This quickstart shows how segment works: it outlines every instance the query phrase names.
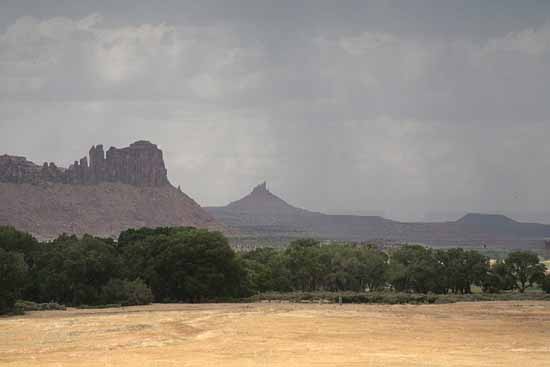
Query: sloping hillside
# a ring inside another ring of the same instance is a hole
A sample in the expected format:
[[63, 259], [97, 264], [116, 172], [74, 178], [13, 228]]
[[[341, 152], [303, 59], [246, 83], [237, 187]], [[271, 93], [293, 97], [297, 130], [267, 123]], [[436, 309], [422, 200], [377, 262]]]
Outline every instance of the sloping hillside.
[[52, 239], [63, 233], [80, 235], [86, 233], [101, 236], [114, 237], [127, 228], [167, 226], [190, 226], [222, 229], [221, 225], [192, 199], [169, 183], [161, 149], [151, 143], [142, 141], [122, 149], [110, 148], [105, 157], [102, 146], [92, 147], [90, 154], [90, 165], [85, 157], [67, 169], [58, 168], [54, 163], [38, 166], [22, 157], [0, 156], [0, 225], [11, 225], [21, 230], [29, 232], [41, 239]]

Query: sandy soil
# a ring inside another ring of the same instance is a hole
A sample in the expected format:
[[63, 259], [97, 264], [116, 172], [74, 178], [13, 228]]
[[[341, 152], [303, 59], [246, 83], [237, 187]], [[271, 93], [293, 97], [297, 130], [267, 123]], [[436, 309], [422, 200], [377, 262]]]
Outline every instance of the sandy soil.
[[405, 305], [306, 305], [286, 304], [208, 305], [158, 305], [120, 309], [36, 312], [20, 317], [0, 319], [0, 366], [149, 366], [153, 367], [192, 366], [286, 366], [519, 366], [523, 367], [550, 366], [550, 302], [495, 302], [421, 306]]

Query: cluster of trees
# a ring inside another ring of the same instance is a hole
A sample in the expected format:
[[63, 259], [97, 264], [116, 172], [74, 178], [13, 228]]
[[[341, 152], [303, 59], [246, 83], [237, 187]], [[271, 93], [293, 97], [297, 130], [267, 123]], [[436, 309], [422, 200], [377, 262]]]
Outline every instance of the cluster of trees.
[[86, 235], [81, 238], [63, 235], [51, 242], [41, 243], [28, 234], [17, 231], [10, 227], [0, 227], [0, 314], [12, 310], [17, 299], [39, 302], [55, 302], [73, 306], [109, 304], [135, 305], [156, 302], [197, 302], [244, 297], [261, 292], [318, 291], [354, 291], [358, 292], [391, 289], [402, 292], [435, 293], [470, 293], [473, 284], [488, 292], [516, 289], [521, 292], [536, 283], [550, 293], [550, 277], [545, 275], [545, 267], [534, 253], [518, 251], [510, 254], [505, 260], [493, 263], [477, 252], [460, 249], [439, 250], [410, 245], [386, 253], [374, 247], [342, 244], [322, 245], [316, 240], [307, 239], [294, 241], [285, 249], [263, 248], [240, 254], [234, 253], [222, 233], [192, 228], [165, 228], [129, 230], [122, 233], [116, 241]]
[[386, 276], [388, 261], [388, 255], [370, 246], [339, 245], [337, 244], [321, 246], [318, 241], [311, 239], [294, 240], [286, 249], [261, 248], [242, 254], [243, 263], [247, 272], [248, 288], [257, 292], [277, 291], [281, 292], [294, 291], [341, 291], [345, 290], [354, 291], [375, 290], [384, 288], [386, 281]]
[[177, 301], [197, 302], [212, 299], [238, 297], [245, 295], [241, 287], [245, 273], [237, 256], [221, 233], [191, 228], [168, 228], [129, 230], [122, 233], [117, 241], [85, 235], [81, 238], [63, 235], [51, 242], [39, 243], [31, 236], [9, 227], [0, 227], [0, 313], [10, 312], [14, 307], [16, 300], [21, 299], [40, 303], [55, 302], [73, 306], [115, 304], [129, 305], [148, 304], [155, 300], [160, 302]]
[[492, 263], [477, 251], [459, 248], [445, 249], [434, 249], [416, 245], [407, 245], [385, 253], [373, 246], [343, 245], [322, 245], [316, 240], [297, 240], [284, 250], [260, 248], [242, 255], [250, 282], [250, 288], [260, 292], [271, 291], [285, 292], [295, 290], [310, 292], [315, 291], [358, 291], [391, 289], [402, 292], [448, 294], [446, 293], [465, 294], [471, 293], [473, 285], [478, 286], [485, 292], [496, 292], [510, 290], [517, 290], [523, 293], [528, 287], [538, 284], [550, 293], [550, 277], [545, 275], [546, 268], [535, 253], [524, 251], [511, 252], [505, 260]]

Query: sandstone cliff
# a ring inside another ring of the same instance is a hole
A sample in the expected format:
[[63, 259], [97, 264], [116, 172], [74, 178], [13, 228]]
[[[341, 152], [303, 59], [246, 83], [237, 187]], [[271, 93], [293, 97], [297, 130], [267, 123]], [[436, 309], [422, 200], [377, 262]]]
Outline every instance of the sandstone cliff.
[[168, 180], [162, 152], [157, 146], [146, 141], [139, 141], [123, 149], [111, 148], [105, 153], [101, 145], [92, 147], [88, 156], [76, 161], [67, 169], [61, 168], [52, 163], [44, 163], [41, 167], [23, 157], [0, 155], [0, 225], [12, 225], [21, 230], [27, 231], [41, 239], [51, 239], [62, 233], [81, 235], [87, 233], [100, 236], [115, 237], [123, 230], [129, 228], [167, 226], [190, 226], [223, 229], [218, 223], [191, 198], [171, 185]]
[[0, 182], [37, 184], [43, 182], [47, 182], [71, 184], [94, 184], [104, 182], [117, 182], [140, 186], [164, 186], [169, 185], [162, 151], [155, 145], [146, 141], [139, 141], [123, 149], [119, 149], [112, 147], [105, 153], [101, 144], [90, 148], [88, 165], [88, 156], [76, 161], [67, 169], [58, 168], [54, 163], [44, 163], [41, 167], [23, 157], [4, 155], [0, 156]]

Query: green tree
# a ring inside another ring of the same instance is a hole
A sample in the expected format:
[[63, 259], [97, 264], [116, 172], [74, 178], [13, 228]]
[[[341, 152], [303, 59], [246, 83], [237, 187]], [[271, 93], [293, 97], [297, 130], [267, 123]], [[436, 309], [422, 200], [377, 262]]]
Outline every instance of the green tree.
[[319, 259], [321, 253], [320, 246], [320, 242], [313, 239], [301, 239], [292, 242], [285, 252], [287, 260], [287, 266], [291, 276], [292, 289], [304, 291], [315, 291], [320, 281], [322, 270]]
[[8, 226], [0, 226], [0, 248], [12, 252], [17, 252], [23, 254], [27, 263], [32, 265], [33, 257], [39, 248], [39, 244], [34, 237], [27, 233], [16, 230], [14, 227]]
[[388, 280], [397, 291], [411, 291], [421, 293], [433, 292], [436, 293], [444, 293], [446, 288], [444, 282], [442, 265], [437, 260], [432, 249], [426, 248], [419, 245], [406, 245], [392, 252], [390, 256], [388, 272]]
[[481, 285], [489, 269], [488, 259], [476, 251], [470, 250], [465, 250], [461, 248], [454, 248], [446, 250], [435, 250], [433, 253], [441, 268], [442, 272], [440, 276], [441, 281], [440, 284], [444, 293], [450, 292], [463, 294], [471, 293], [471, 284]]
[[324, 246], [320, 248], [318, 257], [320, 272], [321, 276], [317, 284], [317, 289], [333, 291], [343, 291], [347, 290], [360, 291], [362, 286], [360, 276], [360, 268], [361, 264], [359, 260], [355, 255], [357, 253], [353, 247], [349, 245], [339, 244], [333, 244]]
[[194, 227], [164, 227], [150, 228], [145, 227], [137, 229], [129, 229], [120, 233], [118, 240], [118, 247], [123, 248], [127, 245], [133, 245], [138, 242], [148, 238], [153, 237], [165, 236], [169, 237], [180, 232], [191, 231], [195, 229]]
[[361, 290], [365, 290], [367, 288], [372, 291], [378, 290], [386, 286], [386, 276], [388, 265], [388, 256], [381, 251], [373, 247], [368, 246], [366, 247], [362, 247], [358, 249], [357, 258], [360, 264], [358, 274], [361, 284]]
[[518, 289], [520, 293], [524, 292], [527, 286], [531, 286], [536, 282], [542, 281], [544, 277], [545, 265], [539, 261], [538, 255], [529, 251], [514, 251], [507, 256], [505, 263], [510, 275], [514, 281], [514, 287]]
[[23, 254], [16, 252], [11, 252], [0, 248], [0, 314], [7, 313], [13, 311], [16, 299], [20, 296], [27, 274], [27, 266], [24, 260]]
[[238, 297], [244, 293], [246, 275], [241, 263], [223, 235], [219, 232], [210, 232], [206, 230], [190, 228], [173, 228], [168, 230], [163, 229], [148, 231], [143, 230], [139, 236], [132, 236], [118, 245], [128, 267], [126, 277], [131, 279], [141, 277], [151, 288], [156, 300], [161, 301], [169, 300], [188, 301], [194, 302], [218, 298]]
[[121, 276], [122, 263], [115, 246], [93, 237], [85, 235], [81, 240], [73, 236], [62, 236], [49, 244], [45, 244], [36, 259], [36, 263], [32, 273], [33, 280], [36, 285], [37, 291], [35, 300], [43, 302], [52, 301], [74, 305], [101, 303], [101, 288], [111, 279]]
[[[292, 290], [290, 272], [287, 266], [288, 260], [285, 251], [271, 248], [259, 248], [242, 254], [245, 266], [249, 275], [253, 277], [255, 286], [252, 289], [252, 293], [271, 291], [277, 291], [284, 292]], [[263, 267], [256, 265], [260, 263]]]
[[274, 290], [272, 284], [273, 276], [269, 267], [255, 260], [244, 258], [240, 258], [241, 264], [245, 271], [246, 276], [244, 282], [243, 287], [247, 292], [245, 293], [252, 294], [259, 293]]
[[515, 288], [515, 281], [510, 273], [508, 268], [504, 260], [499, 260], [490, 266], [487, 273], [482, 281], [482, 288], [484, 292], [495, 293], [506, 290], [510, 290]]
[[321, 247], [321, 253], [320, 258], [323, 277], [322, 285], [324, 290], [341, 291], [349, 290], [354, 291], [377, 290], [384, 287], [386, 283], [385, 279], [387, 264], [387, 255], [375, 248], [369, 246], [342, 244], [335, 244]]

